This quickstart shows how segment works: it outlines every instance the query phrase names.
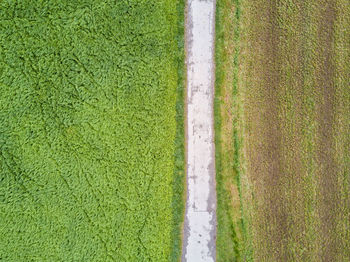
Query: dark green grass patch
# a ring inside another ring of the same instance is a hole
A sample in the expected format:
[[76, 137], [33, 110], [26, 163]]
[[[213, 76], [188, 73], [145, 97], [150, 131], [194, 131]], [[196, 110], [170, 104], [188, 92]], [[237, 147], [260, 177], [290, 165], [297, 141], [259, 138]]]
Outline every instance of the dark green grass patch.
[[184, 48], [184, 16], [185, 0], [178, 0], [179, 3], [177, 7], [178, 17], [178, 31], [177, 36], [178, 52], [177, 56], [178, 70], [178, 83], [177, 90], [176, 113], [176, 124], [177, 122], [175, 140], [175, 166], [174, 173], [173, 196], [173, 211], [174, 209], [173, 221], [174, 225], [173, 230], [173, 246], [170, 259], [172, 261], [179, 261], [181, 257], [182, 243], [182, 229], [184, 217], [185, 193], [184, 195], [185, 173], [185, 135], [184, 131], [185, 113], [184, 107], [185, 99], [185, 79], [184, 56], [185, 55]]
[[[173, 206], [174, 191], [182, 194], [182, 183], [178, 182], [174, 185], [176, 114], [182, 110], [176, 109], [177, 89], [179, 78], [179, 61], [178, 32], [179, 1], [168, 0], [154, 1], [1, 1], [0, 9], [0, 260], [15, 261], [167, 261], [171, 255], [177, 233], [173, 223], [181, 223], [181, 218], [174, 218], [174, 214], [183, 208], [179, 201]], [[176, 164], [177, 170], [181, 170], [183, 153], [178, 145], [176, 154], [180, 162]], [[182, 144], [178, 130], [177, 143]]]

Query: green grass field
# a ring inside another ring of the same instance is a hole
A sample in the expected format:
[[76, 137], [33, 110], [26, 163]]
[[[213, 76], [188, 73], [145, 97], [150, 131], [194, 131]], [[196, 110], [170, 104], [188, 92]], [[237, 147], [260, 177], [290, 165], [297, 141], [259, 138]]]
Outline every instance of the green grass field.
[[350, 261], [350, 204], [349, 200], [350, 170], [349, 152], [350, 136], [350, 62], [350, 15], [349, 4], [345, 0], [279, 1], [217, 0], [216, 43], [216, 149], [218, 205], [217, 261]]
[[[184, 98], [185, 94], [184, 55], [184, 18], [185, 0], [73, 0], [32, 1], [25, 0], [0, 0], [0, 261], [156, 261], [179, 261], [181, 254], [181, 236], [184, 206], [185, 155], [184, 150]], [[217, 0], [216, 19], [216, 53], [215, 122], [217, 192], [217, 261], [350, 261], [350, 84], [350, 7], [346, 0], [299, 0], [281, 1]]]
[[184, 165], [183, 149], [183, 1], [166, 0], [152, 1], [92, 1], [88, 0], [74, 1], [55, 0], [49, 1], [9, 1], [0, 1], [0, 257], [2, 261], [161, 261], [176, 260], [179, 256], [180, 231], [182, 222]]
[[222, 0], [217, 1], [216, 14], [216, 51], [215, 55], [216, 65], [215, 109], [215, 129], [216, 151], [217, 200], [218, 201], [217, 212], [218, 219], [217, 236], [217, 261], [239, 261], [249, 257], [249, 251], [244, 214], [242, 199], [241, 177], [242, 173], [240, 155], [242, 140], [239, 133], [240, 115], [239, 111], [241, 105], [238, 95], [238, 72], [240, 45], [240, 19], [241, 13], [240, 6], [241, 0]]

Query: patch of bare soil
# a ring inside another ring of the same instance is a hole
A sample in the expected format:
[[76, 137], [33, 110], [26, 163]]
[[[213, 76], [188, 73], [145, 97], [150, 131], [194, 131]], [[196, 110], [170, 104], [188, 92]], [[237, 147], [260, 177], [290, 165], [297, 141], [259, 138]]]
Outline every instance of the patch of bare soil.
[[338, 204], [340, 199], [337, 180], [338, 171], [335, 156], [334, 126], [335, 118], [335, 98], [336, 90], [335, 81], [334, 42], [334, 26], [336, 15], [334, 1], [326, 0], [321, 10], [321, 17], [319, 27], [319, 44], [320, 48], [319, 55], [319, 66], [317, 74], [319, 97], [317, 112], [318, 129], [317, 136], [317, 174], [319, 182], [319, 212], [321, 232], [321, 257], [323, 261], [336, 261], [339, 245], [337, 238], [334, 234], [337, 230], [337, 224]]
[[247, 90], [245, 107], [247, 128], [246, 137], [246, 150], [248, 169], [247, 171], [254, 184], [254, 190], [257, 203], [253, 225], [255, 228], [257, 237], [255, 245], [257, 253], [256, 256], [261, 261], [268, 258], [274, 261], [285, 261], [284, 250], [286, 245], [285, 240], [287, 237], [287, 213], [284, 207], [284, 180], [281, 163], [282, 159], [282, 146], [281, 141], [282, 137], [281, 128], [281, 123], [279, 117], [279, 93], [280, 77], [279, 72], [280, 62], [278, 44], [277, 10], [275, 1], [268, 4], [264, 1], [256, 3], [252, 10], [260, 10], [254, 14], [256, 27], [252, 30], [251, 35], [249, 52], [255, 53], [253, 59], [253, 65], [251, 68], [251, 87]]

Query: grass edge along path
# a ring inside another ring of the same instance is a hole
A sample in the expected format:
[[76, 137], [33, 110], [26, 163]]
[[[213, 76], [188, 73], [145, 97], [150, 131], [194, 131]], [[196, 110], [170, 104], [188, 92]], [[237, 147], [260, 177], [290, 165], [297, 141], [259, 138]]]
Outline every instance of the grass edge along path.
[[177, 89], [176, 112], [176, 124], [175, 147], [175, 162], [174, 175], [173, 196], [173, 200], [172, 204], [173, 208], [173, 220], [174, 224], [173, 229], [173, 246], [170, 257], [171, 261], [180, 261], [182, 249], [182, 235], [185, 210], [185, 155], [185, 130], [184, 126], [185, 122], [185, 83], [186, 79], [185, 68], [184, 30], [185, 6], [185, 0], [178, 0], [177, 12], [178, 18], [177, 40], [178, 48], [177, 62], [178, 64], [178, 82]]
[[217, 217], [218, 221], [217, 230], [217, 261], [250, 261], [252, 254], [249, 236], [248, 216], [245, 212], [243, 194], [245, 187], [242, 180], [244, 175], [244, 157], [241, 147], [243, 140], [241, 121], [241, 99], [239, 91], [239, 64], [240, 42], [240, 21], [241, 11], [240, 4], [241, 0], [218, 0], [216, 11], [216, 47], [215, 54], [216, 72], [214, 109], [215, 117], [216, 172], [217, 180]]

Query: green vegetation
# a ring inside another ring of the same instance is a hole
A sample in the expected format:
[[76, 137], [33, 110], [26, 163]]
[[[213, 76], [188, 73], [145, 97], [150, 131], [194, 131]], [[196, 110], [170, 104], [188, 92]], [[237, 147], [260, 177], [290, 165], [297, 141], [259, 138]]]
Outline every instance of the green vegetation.
[[217, 4], [216, 95], [216, 125], [218, 214], [217, 261], [350, 261], [350, 204], [349, 200], [350, 170], [349, 150], [350, 136], [350, 90], [348, 80], [350, 76], [350, 35], [347, 29], [350, 25], [350, 7], [345, 0], [305, 1], [297, 0], [280, 2], [276, 1], [219, 0]]
[[240, 119], [239, 115], [238, 76], [240, 29], [240, 0], [223, 0], [217, 2], [216, 15], [216, 62], [215, 117], [216, 159], [217, 192], [218, 202], [217, 213], [218, 217], [217, 238], [217, 261], [235, 261], [240, 260], [249, 256], [248, 251], [245, 226], [246, 221], [244, 214], [242, 199], [241, 176], [242, 171], [241, 166], [240, 152], [241, 140], [238, 128]]
[[69, 1], [62, 0], [42, 1], [0, 1], [0, 250], [0, 261], [164, 261], [178, 259], [183, 203], [183, 131], [183, 0], [135, 1], [93, 1], [89, 0]]
[[177, 55], [178, 71], [177, 99], [176, 104], [176, 124], [177, 122], [175, 141], [175, 166], [174, 173], [173, 196], [173, 215], [174, 219], [173, 236], [173, 247], [170, 259], [173, 261], [179, 261], [181, 257], [182, 245], [182, 232], [184, 216], [185, 198], [184, 190], [185, 180], [185, 131], [184, 127], [185, 119], [185, 71], [184, 64], [185, 66], [184, 37], [184, 28], [185, 30], [184, 20], [185, 0], [179, 0], [177, 5], [178, 19], [178, 30], [177, 35], [178, 51]]

